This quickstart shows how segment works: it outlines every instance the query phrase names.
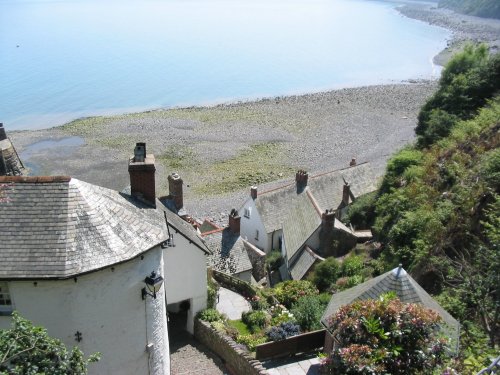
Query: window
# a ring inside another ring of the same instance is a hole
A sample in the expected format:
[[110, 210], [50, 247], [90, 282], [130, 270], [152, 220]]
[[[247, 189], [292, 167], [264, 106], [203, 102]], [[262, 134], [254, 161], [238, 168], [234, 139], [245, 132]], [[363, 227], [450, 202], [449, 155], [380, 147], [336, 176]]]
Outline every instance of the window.
[[6, 282], [0, 282], [0, 315], [9, 315], [12, 311], [12, 305], [10, 295], [7, 284]]
[[251, 208], [245, 208], [244, 211], [244, 215], [246, 218], [250, 218], [251, 212]]
[[258, 240], [259, 238], [259, 230], [256, 230], [255, 239]]

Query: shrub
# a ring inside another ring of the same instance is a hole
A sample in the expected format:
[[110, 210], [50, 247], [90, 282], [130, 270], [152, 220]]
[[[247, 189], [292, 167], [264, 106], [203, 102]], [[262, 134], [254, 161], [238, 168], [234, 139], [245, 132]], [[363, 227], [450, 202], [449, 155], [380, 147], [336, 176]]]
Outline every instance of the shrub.
[[372, 192], [364, 195], [358, 198], [349, 206], [346, 221], [349, 225], [349, 223], [358, 228], [368, 228], [372, 226], [375, 218], [375, 212], [376, 192]]
[[297, 325], [290, 322], [282, 323], [280, 325], [271, 327], [266, 333], [267, 337], [272, 341], [280, 341], [293, 336], [300, 334], [300, 327]]
[[216, 308], [218, 290], [218, 286], [213, 281], [209, 280], [207, 284], [207, 307], [210, 308]]
[[261, 334], [252, 334], [250, 335], [240, 335], [236, 338], [236, 342], [245, 345], [248, 349], [250, 351], [254, 352], [257, 345], [265, 343], [267, 340], [265, 336]]
[[266, 257], [266, 263], [272, 271], [273, 270], [277, 270], [283, 263], [283, 259], [280, 250], [273, 250], [267, 254]]
[[242, 322], [244, 322], [252, 331], [256, 331], [258, 327], [259, 328], [264, 328], [267, 322], [270, 320], [268, 315], [263, 311], [247, 311], [249, 312], [244, 312], [242, 315]]
[[334, 258], [330, 257], [316, 266], [312, 276], [312, 280], [317, 288], [321, 291], [327, 290], [337, 279], [340, 275], [340, 265], [338, 261]]
[[358, 275], [360, 275], [364, 267], [364, 262], [362, 257], [360, 256], [352, 256], [352, 255], [346, 258], [345, 258], [341, 266], [341, 272], [344, 277], [348, 277]]
[[250, 303], [253, 310], [264, 310], [268, 309], [269, 305], [266, 300], [262, 297], [258, 295], [255, 295], [250, 299]]
[[204, 321], [208, 322], [212, 322], [216, 321], [223, 320], [223, 317], [221, 313], [216, 310], [212, 308], [208, 308], [201, 311], [197, 314], [197, 318]]
[[314, 295], [318, 294], [318, 291], [310, 281], [304, 280], [290, 280], [278, 284], [275, 288], [275, 295], [278, 301], [284, 305], [289, 308], [301, 298], [308, 295]]
[[329, 329], [337, 340], [338, 346], [322, 365], [322, 372], [328, 374], [391, 374], [428, 373], [443, 362], [446, 348], [445, 341], [438, 338], [437, 333], [438, 325], [441, 320], [437, 313], [418, 304], [406, 304], [393, 297], [376, 300], [359, 301], [342, 307], [332, 316], [328, 320], [330, 325]]
[[297, 322], [300, 326], [303, 331], [310, 331], [314, 330], [321, 329], [320, 320], [321, 316], [325, 309], [328, 302], [325, 304], [320, 296], [313, 295], [315, 296], [308, 296], [301, 298], [298, 302], [294, 304], [291, 311]]

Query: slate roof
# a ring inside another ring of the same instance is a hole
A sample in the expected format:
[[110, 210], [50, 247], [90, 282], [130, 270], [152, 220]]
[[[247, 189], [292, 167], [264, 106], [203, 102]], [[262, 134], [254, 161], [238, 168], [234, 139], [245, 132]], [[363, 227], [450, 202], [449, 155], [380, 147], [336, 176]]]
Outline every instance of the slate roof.
[[448, 337], [451, 338], [454, 349], [458, 350], [458, 342], [460, 326], [459, 322], [455, 319], [434, 300], [402, 267], [398, 276], [398, 268], [395, 269], [381, 275], [349, 289], [333, 295], [321, 319], [321, 323], [328, 329], [329, 327], [328, 318], [337, 312], [339, 308], [343, 306], [359, 300], [374, 299], [378, 299], [380, 295], [391, 291], [395, 292], [401, 301], [407, 303], [417, 303], [433, 310], [438, 313], [446, 324], [443, 328]]
[[287, 258], [292, 261], [294, 257], [307, 240], [318, 228], [321, 223], [321, 217], [314, 207], [310, 199], [307, 194], [301, 194], [296, 197], [293, 205], [287, 213], [283, 222], [283, 235], [285, 239], [285, 246], [287, 254]]
[[212, 254], [208, 258], [209, 265], [218, 271], [232, 275], [241, 273], [252, 269], [252, 265], [248, 256], [243, 240], [239, 234], [235, 234], [228, 228], [217, 232], [213, 232], [205, 236], [204, 239], [208, 247], [212, 250]]
[[296, 261], [291, 265], [290, 270], [291, 275], [293, 280], [301, 280], [313, 265], [317, 261], [325, 259], [315, 254], [313, 250], [306, 246], [301, 250], [301, 251]]
[[374, 177], [369, 164], [366, 163], [355, 166], [308, 177], [308, 188], [301, 190], [297, 190], [295, 182], [273, 190], [266, 192], [259, 193], [255, 202], [257, 208], [261, 217], [267, 233], [270, 233], [281, 228], [281, 225], [286, 215], [293, 207], [298, 197], [305, 195], [308, 189], [313, 195], [322, 211], [329, 209], [335, 209], [340, 205], [342, 198], [344, 179], [350, 184], [351, 190], [355, 197], [368, 193], [376, 189]]
[[[54, 177], [0, 177], [0, 184], [4, 184], [3, 193], [4, 198], [0, 203], [0, 279], [69, 278], [128, 260], [152, 248], [168, 238], [163, 210], [151, 208], [128, 195], [65, 176]], [[174, 214], [168, 211], [167, 215], [170, 226], [199, 247], [208, 252], [202, 240], [197, 236], [195, 231]]]

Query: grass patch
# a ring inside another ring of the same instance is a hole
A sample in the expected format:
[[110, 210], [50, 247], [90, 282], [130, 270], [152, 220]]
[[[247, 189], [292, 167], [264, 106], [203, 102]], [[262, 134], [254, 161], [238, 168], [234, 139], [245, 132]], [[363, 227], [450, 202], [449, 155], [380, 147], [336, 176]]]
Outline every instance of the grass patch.
[[295, 168], [282, 162], [284, 159], [284, 151], [281, 144], [273, 143], [265, 143], [252, 146], [233, 158], [215, 163], [206, 167], [203, 171], [206, 178], [200, 179], [205, 182], [194, 187], [195, 193], [202, 195], [215, 195], [232, 192], [252, 185], [256, 185], [276, 180], [293, 174]]
[[248, 335], [252, 334], [252, 333], [246, 324], [244, 323], [240, 320], [229, 320], [228, 323], [229, 326], [234, 328], [238, 331], [240, 335]]
[[194, 166], [197, 164], [197, 160], [196, 156], [194, 152], [191, 148], [179, 145], [173, 145], [169, 146], [165, 152], [157, 157], [157, 160], [161, 162], [168, 170], [172, 170], [181, 171]]

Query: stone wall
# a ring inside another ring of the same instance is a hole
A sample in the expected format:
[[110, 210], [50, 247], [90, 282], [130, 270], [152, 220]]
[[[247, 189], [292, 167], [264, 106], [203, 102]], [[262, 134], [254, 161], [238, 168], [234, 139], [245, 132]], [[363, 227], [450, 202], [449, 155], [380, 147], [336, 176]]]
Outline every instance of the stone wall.
[[201, 342], [218, 355], [224, 360], [226, 366], [231, 373], [241, 375], [266, 375], [268, 374], [267, 370], [263, 367], [260, 361], [254, 359], [248, 351], [229, 337], [220, 333], [211, 327], [209, 323], [195, 319], [195, 325], [194, 334], [197, 340]]
[[247, 251], [248, 256], [252, 265], [252, 274], [255, 280], [260, 281], [261, 279], [266, 277], [266, 269], [265, 265], [266, 255], [265, 253], [248, 242], [244, 241], [245, 248]]

